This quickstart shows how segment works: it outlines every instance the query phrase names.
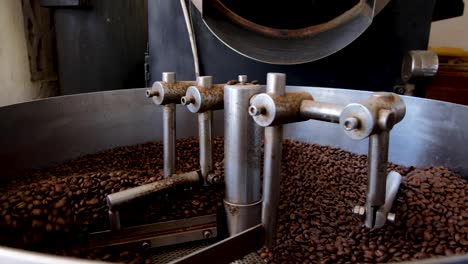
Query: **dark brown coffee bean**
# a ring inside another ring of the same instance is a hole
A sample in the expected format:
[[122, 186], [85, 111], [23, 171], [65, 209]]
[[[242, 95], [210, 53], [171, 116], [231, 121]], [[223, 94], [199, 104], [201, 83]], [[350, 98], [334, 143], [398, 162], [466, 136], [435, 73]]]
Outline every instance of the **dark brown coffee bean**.
[[90, 205], [95, 205], [100, 202], [99, 201], [97, 198], [94, 198], [85, 202], [87, 203], [85, 204]]
[[54, 204], [54, 208], [56, 209], [60, 209], [60, 208], [64, 207], [64, 206], [66, 202], [63, 198], [62, 200], [60, 200]]
[[40, 216], [42, 212], [41, 209], [33, 209], [31, 213], [32, 215], [36, 216]]

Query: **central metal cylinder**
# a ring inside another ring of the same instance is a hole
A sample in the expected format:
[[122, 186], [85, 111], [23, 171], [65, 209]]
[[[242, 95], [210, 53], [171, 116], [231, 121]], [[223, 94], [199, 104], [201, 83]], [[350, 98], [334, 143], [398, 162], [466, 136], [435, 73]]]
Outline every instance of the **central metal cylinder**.
[[261, 176], [260, 172], [261, 156], [261, 146], [263, 134], [263, 129], [255, 123], [248, 113], [250, 98], [255, 95], [262, 92], [262, 87], [258, 85], [226, 85], [224, 89], [225, 137], [225, 181], [226, 185], [225, 204], [228, 217], [228, 228], [231, 236], [261, 223]]

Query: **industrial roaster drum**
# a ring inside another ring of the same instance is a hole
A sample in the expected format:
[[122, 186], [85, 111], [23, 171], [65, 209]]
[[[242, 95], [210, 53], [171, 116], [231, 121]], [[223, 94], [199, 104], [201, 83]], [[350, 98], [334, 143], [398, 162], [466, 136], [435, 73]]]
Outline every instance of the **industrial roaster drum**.
[[[125, 146], [162, 140], [162, 109], [143, 96], [145, 89], [134, 89], [67, 96], [14, 105], [0, 108], [2, 135], [0, 141], [1, 153], [2, 182], [21, 181], [17, 176], [22, 169], [44, 167], [89, 154], [119, 146]], [[390, 144], [389, 161], [406, 166], [424, 167], [431, 166], [444, 166], [464, 176], [468, 175], [468, 169], [464, 145], [467, 135], [465, 127], [468, 119], [468, 108], [464, 106], [418, 98], [404, 97], [407, 110], [406, 118], [392, 130]], [[317, 121], [308, 121], [285, 126], [284, 137], [292, 140], [336, 147], [359, 154], [366, 154], [366, 142], [351, 140], [334, 124]], [[316, 100], [324, 103], [345, 104], [360, 101], [371, 94], [367, 92], [323, 88], [301, 87], [287, 87], [287, 92], [307, 92]], [[0, 250], [0, 257], [3, 263], [53, 263], [59, 261], [66, 263], [82, 263], [77, 260], [39, 254], [3, 246]], [[178, 107], [177, 126], [179, 139], [196, 136], [196, 118], [182, 107]], [[223, 111], [216, 111], [214, 117], [214, 135], [223, 136]], [[461, 263], [467, 259], [463, 255], [448, 260], [436, 259], [430, 263]]]

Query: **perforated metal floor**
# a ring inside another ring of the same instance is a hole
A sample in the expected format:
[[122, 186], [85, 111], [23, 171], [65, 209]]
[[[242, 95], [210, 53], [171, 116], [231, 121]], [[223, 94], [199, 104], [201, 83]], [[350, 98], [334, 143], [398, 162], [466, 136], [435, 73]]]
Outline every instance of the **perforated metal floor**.
[[[200, 242], [189, 243], [182, 245], [161, 249], [156, 249], [151, 252], [150, 253], [152, 257], [153, 263], [157, 264], [161, 264], [168, 263], [196, 251], [212, 244], [217, 241], [206, 241]], [[257, 253], [254, 252], [237, 261], [233, 262], [233, 264], [263, 264], [264, 262]]]

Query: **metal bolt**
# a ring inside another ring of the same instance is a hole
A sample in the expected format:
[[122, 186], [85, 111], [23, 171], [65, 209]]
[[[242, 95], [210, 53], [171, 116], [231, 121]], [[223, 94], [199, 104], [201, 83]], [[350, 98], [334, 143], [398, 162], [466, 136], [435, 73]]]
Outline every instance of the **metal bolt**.
[[195, 98], [192, 96], [185, 96], [181, 98], [181, 104], [183, 105], [187, 105], [185, 106], [195, 103]]
[[393, 213], [388, 213], [387, 217], [387, 221], [392, 222], [390, 223], [394, 223], [396, 220], [396, 215]]
[[246, 75], [239, 75], [238, 78], [239, 83], [243, 84], [247, 83], [248, 79], [248, 76]]
[[204, 230], [203, 233], [202, 232], [204, 238], [209, 238], [213, 235], [212, 234], [211, 230]]
[[147, 241], [144, 241], [141, 246], [143, 250], [147, 250], [151, 248], [151, 242]]
[[214, 174], [210, 174], [208, 177], [208, 182], [212, 184], [216, 184], [220, 182], [221, 181], [220, 177]]
[[213, 84], [213, 77], [211, 76], [199, 76], [197, 79], [197, 86], [199, 86], [205, 88], [210, 88]]
[[346, 131], [350, 131], [355, 129], [357, 128], [359, 124], [359, 120], [357, 118], [353, 117], [348, 117], [344, 122], [344, 128]]
[[255, 116], [264, 115], [266, 113], [266, 109], [262, 106], [253, 106], [253, 105], [249, 107], [248, 111], [251, 116]]
[[159, 96], [159, 92], [157, 91], [150, 90], [146, 90], [146, 97], [150, 98], [155, 96], [157, 97]]
[[176, 76], [175, 72], [163, 72], [162, 75], [162, 81], [165, 82], [170, 83], [174, 83], [176, 78]]
[[394, 88], [394, 92], [398, 94], [403, 95], [406, 93], [406, 89], [405, 86], [401, 85], [399, 86], [395, 86]]
[[353, 209], [353, 214], [358, 215], [356, 216], [364, 217], [365, 215], [365, 211], [366, 211], [364, 206], [355, 206]]

